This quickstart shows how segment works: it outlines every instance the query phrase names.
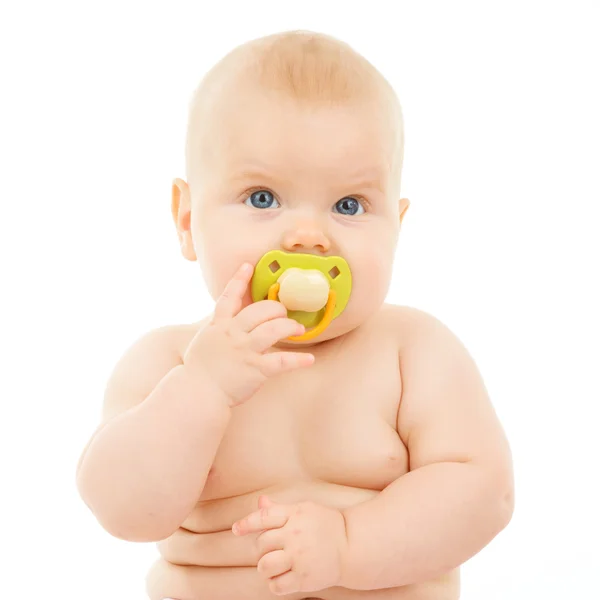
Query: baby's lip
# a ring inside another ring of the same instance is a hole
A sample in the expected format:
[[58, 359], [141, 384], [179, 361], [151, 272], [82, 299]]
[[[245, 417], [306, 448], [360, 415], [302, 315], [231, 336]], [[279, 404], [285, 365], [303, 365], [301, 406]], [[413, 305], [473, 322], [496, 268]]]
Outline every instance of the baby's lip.
[[295, 256], [304, 256], [309, 255], [316, 258], [328, 259], [335, 256], [339, 256], [331, 252], [324, 254], [323, 252], [306, 250], [296, 251], [277, 250], [273, 251], [291, 258]]

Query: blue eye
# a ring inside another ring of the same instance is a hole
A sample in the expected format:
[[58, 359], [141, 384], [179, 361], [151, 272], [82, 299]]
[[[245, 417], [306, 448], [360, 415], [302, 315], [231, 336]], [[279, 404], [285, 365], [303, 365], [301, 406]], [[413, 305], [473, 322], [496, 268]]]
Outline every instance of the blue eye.
[[[353, 216], [357, 214], [363, 214], [365, 210], [357, 199], [351, 197], [347, 197], [338, 201], [335, 206], [341, 214]], [[362, 209], [362, 213], [356, 212], [360, 209]]]
[[[248, 206], [261, 209], [268, 208], [272, 208], [273, 203], [277, 203], [279, 205], [275, 199], [272, 193], [266, 190], [259, 190], [252, 193], [244, 203]], [[250, 201], [250, 204], [247, 202]]]

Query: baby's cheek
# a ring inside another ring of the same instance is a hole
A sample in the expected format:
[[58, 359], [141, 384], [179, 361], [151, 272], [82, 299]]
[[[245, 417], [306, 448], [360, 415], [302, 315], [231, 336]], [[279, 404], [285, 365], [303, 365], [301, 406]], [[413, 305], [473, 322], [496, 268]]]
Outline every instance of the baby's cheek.
[[354, 279], [358, 285], [370, 288], [375, 293], [381, 288], [386, 286], [391, 275], [393, 258], [393, 253], [385, 252], [380, 250], [378, 251], [372, 251], [364, 255], [359, 264]]
[[383, 256], [375, 260], [369, 260], [365, 262], [360, 271], [353, 272], [352, 302], [354, 311], [361, 313], [371, 313], [378, 309], [385, 300], [389, 290], [392, 272], [392, 266], [391, 261], [387, 260]]
[[220, 296], [231, 277], [239, 267], [235, 268], [230, 265], [231, 261], [228, 257], [225, 247], [220, 245], [204, 243], [200, 252], [198, 252], [198, 258], [204, 280], [210, 294], [215, 300]]

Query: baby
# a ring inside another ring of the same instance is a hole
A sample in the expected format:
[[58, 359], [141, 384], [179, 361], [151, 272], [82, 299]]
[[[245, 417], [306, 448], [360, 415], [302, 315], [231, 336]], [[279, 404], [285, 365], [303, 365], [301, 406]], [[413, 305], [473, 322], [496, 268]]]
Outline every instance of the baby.
[[233, 50], [206, 75], [191, 102], [186, 152], [188, 182], [174, 179], [171, 208], [184, 258], [198, 262], [215, 305], [212, 313], [197, 323], [162, 327], [145, 334], [124, 353], [107, 382], [102, 423], [81, 455], [76, 480], [81, 497], [107, 532], [123, 540], [158, 543], [160, 558], [148, 573], [147, 590], [151, 600], [271, 600], [275, 598], [455, 600], [459, 597], [459, 566], [482, 549], [509, 523], [514, 506], [511, 452], [475, 363], [457, 337], [436, 318], [417, 309], [385, 303], [402, 219], [410, 203], [400, 196], [404, 133], [400, 104], [390, 85], [368, 61], [334, 37], [306, 32], [287, 32], [251, 41]]

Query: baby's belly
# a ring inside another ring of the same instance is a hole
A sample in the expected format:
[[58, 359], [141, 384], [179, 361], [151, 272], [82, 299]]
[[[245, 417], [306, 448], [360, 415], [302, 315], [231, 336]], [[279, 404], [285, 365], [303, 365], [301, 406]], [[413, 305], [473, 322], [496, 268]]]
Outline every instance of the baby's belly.
[[419, 585], [368, 591], [334, 587], [312, 593], [300, 593], [276, 596], [270, 592], [268, 584], [256, 569], [257, 561], [255, 542], [258, 533], [235, 537], [231, 531], [231, 523], [257, 509], [259, 495], [266, 494], [276, 502], [293, 503], [308, 500], [341, 509], [367, 501], [375, 497], [380, 491], [338, 485], [320, 481], [304, 481], [260, 490], [244, 496], [222, 499], [199, 505], [176, 533], [167, 540], [158, 544], [161, 557], [151, 568], [147, 578], [147, 592], [151, 600], [171, 598], [178, 600], [275, 600], [282, 597], [291, 600], [303, 600], [311, 597], [323, 600], [457, 600], [459, 596], [459, 582], [458, 571], [438, 580]]
[[334, 587], [310, 593], [303, 592], [277, 596], [271, 593], [266, 582], [254, 567], [220, 568], [200, 567], [175, 565], [160, 558], [152, 567], [147, 577], [147, 589], [150, 600], [164, 600], [168, 598], [176, 600], [277, 600], [283, 598], [290, 600], [306, 600], [313, 598], [320, 600], [459, 600], [459, 575], [457, 570], [442, 579], [422, 584], [375, 590], [353, 590], [340, 587]]

